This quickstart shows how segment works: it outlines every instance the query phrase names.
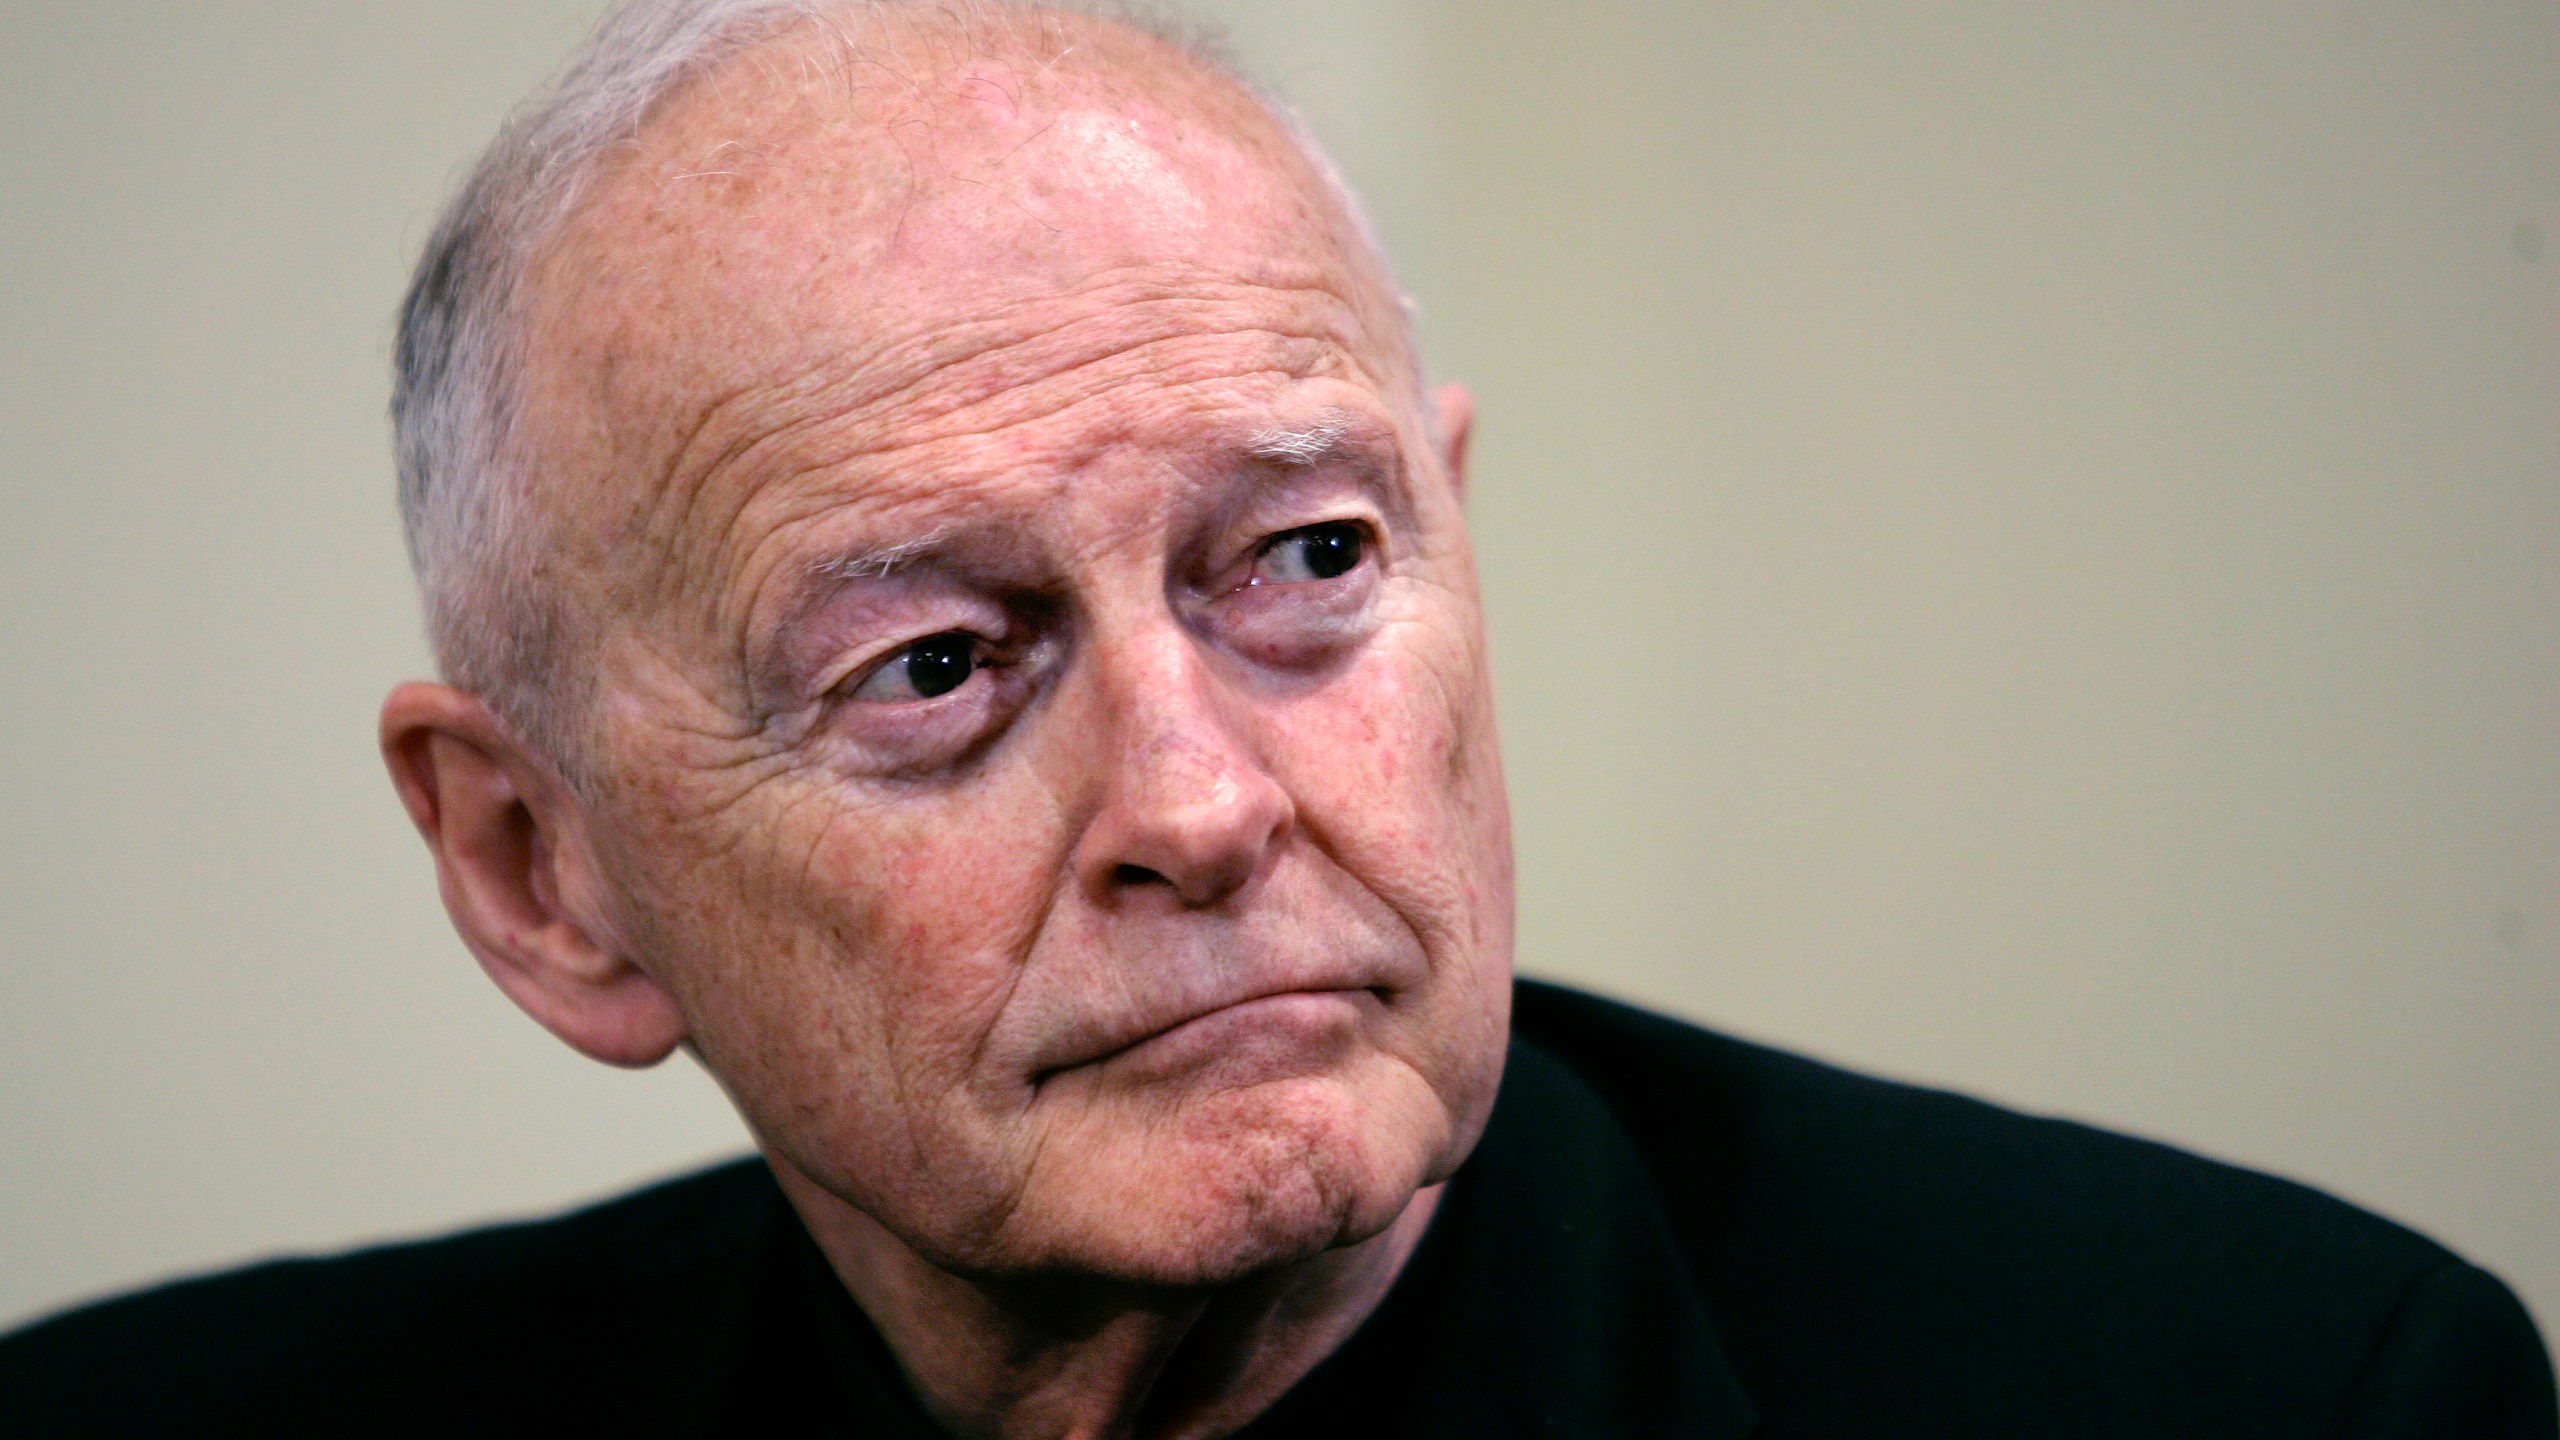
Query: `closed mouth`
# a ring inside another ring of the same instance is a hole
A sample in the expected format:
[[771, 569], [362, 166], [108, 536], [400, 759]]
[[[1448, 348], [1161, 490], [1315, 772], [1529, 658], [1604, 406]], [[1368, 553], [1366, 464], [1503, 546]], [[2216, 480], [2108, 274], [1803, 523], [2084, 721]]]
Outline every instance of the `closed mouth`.
[[1229, 1001], [1180, 1018], [1104, 1050], [1037, 1071], [1031, 1082], [1036, 1086], [1066, 1071], [1104, 1065], [1147, 1048], [1179, 1041], [1185, 1033], [1225, 1027], [1234, 1022], [1247, 1021], [1257, 1012], [1282, 1010], [1312, 999], [1367, 997], [1383, 1005], [1389, 994], [1383, 986], [1351, 986], [1343, 987], [1312, 987], [1273, 991]]

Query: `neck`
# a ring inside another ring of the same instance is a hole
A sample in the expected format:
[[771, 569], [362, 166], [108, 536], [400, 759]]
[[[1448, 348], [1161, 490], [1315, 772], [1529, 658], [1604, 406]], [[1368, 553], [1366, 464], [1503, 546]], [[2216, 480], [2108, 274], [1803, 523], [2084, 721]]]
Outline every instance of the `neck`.
[[1097, 1280], [982, 1281], [950, 1273], [922, 1257], [866, 1215], [777, 1162], [777, 1177], [835, 1272], [883, 1335], [919, 1399], [944, 1428], [959, 1436], [1025, 1440], [1204, 1440], [1236, 1431], [1266, 1409], [1353, 1333], [1382, 1300], [1429, 1224], [1441, 1187], [1423, 1189], [1387, 1229], [1365, 1241], [1215, 1288], [1143, 1288]]

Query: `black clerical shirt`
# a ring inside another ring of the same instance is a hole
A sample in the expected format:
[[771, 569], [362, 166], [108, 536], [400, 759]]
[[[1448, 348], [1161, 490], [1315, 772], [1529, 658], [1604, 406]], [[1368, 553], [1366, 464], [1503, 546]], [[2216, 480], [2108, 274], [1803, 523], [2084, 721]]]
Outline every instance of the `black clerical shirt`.
[[[2528, 1318], [2501, 1284], [2421, 1237], [2303, 1188], [2121, 1137], [1835, 1070], [1556, 987], [1523, 983], [1505, 1084], [1483, 1142], [1456, 1178], [1403, 1277], [1354, 1337], [1242, 1434], [1252, 1440], [1364, 1437], [2314, 1437], [2555, 1440], [2550, 1366]], [[93, 1306], [0, 1339], [0, 1435], [783, 1435], [935, 1440], [884, 1344], [841, 1287], [760, 1164], [727, 1165], [564, 1218], [325, 1259], [280, 1262]]]

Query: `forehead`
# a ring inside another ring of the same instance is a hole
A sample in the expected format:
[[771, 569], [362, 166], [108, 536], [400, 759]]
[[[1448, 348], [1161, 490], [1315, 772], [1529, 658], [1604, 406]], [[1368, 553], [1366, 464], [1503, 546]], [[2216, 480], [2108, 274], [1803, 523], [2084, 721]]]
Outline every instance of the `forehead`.
[[990, 33], [933, 25], [845, 33], [807, 29], [730, 58], [669, 96], [533, 270], [525, 409], [556, 500], [601, 512], [658, 508], [635, 488], [665, 482], [708, 427], [790, 401], [796, 388], [824, 386], [834, 411], [924, 422], [934, 411], [992, 400], [1087, 351], [1252, 321], [1251, 310], [1291, 312], [1381, 378], [1400, 369], [1400, 318], [1353, 225], [1285, 131], [1250, 97], [1159, 42], [1109, 25], [1055, 16]]

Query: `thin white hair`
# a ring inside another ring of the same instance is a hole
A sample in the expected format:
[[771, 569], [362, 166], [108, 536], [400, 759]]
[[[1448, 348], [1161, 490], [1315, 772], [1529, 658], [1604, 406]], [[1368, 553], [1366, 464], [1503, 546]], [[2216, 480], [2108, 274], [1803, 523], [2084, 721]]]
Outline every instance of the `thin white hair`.
[[1348, 417], [1328, 415], [1316, 424], [1304, 430], [1270, 429], [1255, 433], [1248, 442], [1247, 454], [1255, 458], [1301, 467], [1314, 465], [1331, 453], [1350, 428]]
[[[961, 23], [999, 25], [1069, 14], [1106, 19], [1162, 41], [1263, 103], [1333, 193], [1383, 276], [1393, 276], [1362, 207], [1293, 111], [1247, 77], [1199, 30], [1112, 0], [624, 0], [609, 11], [553, 77], [512, 115], [456, 192], [431, 233], [400, 311], [391, 404], [400, 510], [431, 646], [447, 681], [481, 696], [506, 724], [579, 776], [583, 699], [592, 671], [562, 653], [584, 627], [562, 611], [518, 433], [527, 271], [575, 210], [611, 150], [636, 135], [656, 107], [688, 79], [805, 21], [846, 40], [844, 21], [920, 12]], [[1416, 367], [1408, 301], [1401, 344]]]

